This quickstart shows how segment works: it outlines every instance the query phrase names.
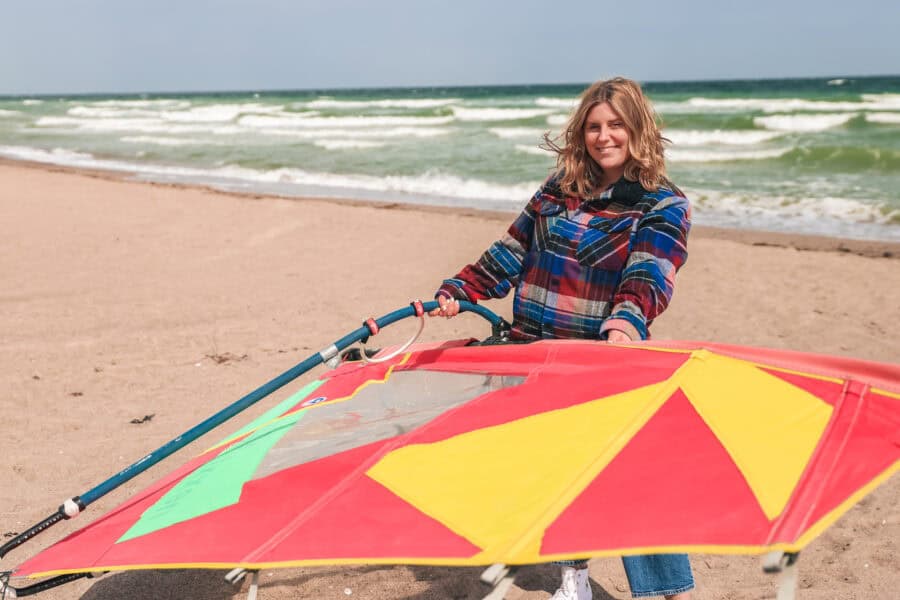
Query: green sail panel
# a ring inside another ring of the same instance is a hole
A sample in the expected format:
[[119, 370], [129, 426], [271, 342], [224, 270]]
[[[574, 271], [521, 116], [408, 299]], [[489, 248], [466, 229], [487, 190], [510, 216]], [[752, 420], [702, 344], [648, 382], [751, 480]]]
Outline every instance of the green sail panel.
[[124, 542], [232, 505], [239, 500], [244, 484], [251, 479], [264, 458], [271, 449], [306, 413], [306, 409], [278, 418], [284, 412], [294, 406], [321, 385], [322, 381], [315, 381], [304, 387], [295, 394], [258, 418], [228, 439], [233, 439], [252, 431], [251, 435], [223, 451], [220, 455], [200, 467], [177, 484], [158, 501], [144, 512], [140, 518], [117, 542]]

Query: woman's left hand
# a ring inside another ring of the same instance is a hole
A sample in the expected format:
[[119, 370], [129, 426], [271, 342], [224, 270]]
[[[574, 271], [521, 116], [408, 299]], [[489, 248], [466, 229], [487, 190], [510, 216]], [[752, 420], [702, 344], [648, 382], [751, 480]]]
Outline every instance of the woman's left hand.
[[439, 296], [437, 300], [439, 304], [439, 308], [432, 310], [427, 314], [432, 317], [437, 316], [441, 316], [447, 318], [451, 318], [457, 315], [460, 311], [459, 301], [455, 299], [448, 299], [443, 296]]
[[632, 341], [630, 337], [625, 333], [619, 330], [615, 329], [610, 329], [608, 334], [607, 341], [610, 343], [628, 343]]

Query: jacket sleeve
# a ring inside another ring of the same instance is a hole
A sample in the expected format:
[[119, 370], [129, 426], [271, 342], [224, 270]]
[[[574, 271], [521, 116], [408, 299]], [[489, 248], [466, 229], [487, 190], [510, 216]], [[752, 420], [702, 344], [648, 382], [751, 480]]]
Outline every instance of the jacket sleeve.
[[685, 197], [673, 195], [663, 199], [639, 220], [635, 233], [631, 250], [614, 296], [612, 312], [601, 327], [601, 337], [605, 338], [610, 329], [622, 330], [633, 339], [647, 339], [649, 324], [667, 308], [673, 294], [675, 274], [687, 259], [686, 241], [690, 226], [690, 204]]
[[456, 275], [443, 281], [435, 296], [443, 296], [476, 303], [478, 300], [504, 297], [517, 286], [523, 269], [523, 263], [525, 256], [531, 247], [538, 207], [543, 200], [544, 190], [543, 185], [519, 216], [511, 225], [505, 235], [489, 247], [474, 264], [467, 265]]

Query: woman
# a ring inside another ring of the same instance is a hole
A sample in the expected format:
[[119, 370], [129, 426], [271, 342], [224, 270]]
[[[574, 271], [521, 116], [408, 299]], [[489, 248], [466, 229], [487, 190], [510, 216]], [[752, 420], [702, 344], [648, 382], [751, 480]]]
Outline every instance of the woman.
[[[686, 239], [691, 222], [688, 199], [666, 178], [662, 138], [651, 106], [637, 83], [620, 77], [594, 83], [582, 94], [580, 104], [566, 125], [561, 146], [546, 138], [549, 147], [558, 154], [556, 172], [547, 179], [503, 238], [493, 244], [477, 261], [443, 283], [436, 294], [440, 307], [429, 314], [451, 318], [459, 312], [458, 300], [474, 301], [502, 297], [515, 288], [511, 337], [516, 340], [559, 338], [601, 339], [616, 343], [649, 338], [648, 326], [667, 306], [673, 292], [675, 271], [686, 261]], [[668, 599], [687, 600], [694, 583], [686, 554], [623, 557], [632, 593], [635, 597], [664, 596]], [[563, 561], [563, 581], [552, 600], [590, 600], [591, 592], [586, 561]]]

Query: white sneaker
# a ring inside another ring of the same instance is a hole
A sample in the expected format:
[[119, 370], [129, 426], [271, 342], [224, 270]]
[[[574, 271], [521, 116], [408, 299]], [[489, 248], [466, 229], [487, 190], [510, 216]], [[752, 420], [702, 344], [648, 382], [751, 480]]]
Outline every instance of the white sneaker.
[[564, 566], [562, 569], [562, 581], [560, 587], [551, 598], [551, 600], [592, 600], [592, 591], [590, 586], [588, 568], [576, 569], [572, 567]]

